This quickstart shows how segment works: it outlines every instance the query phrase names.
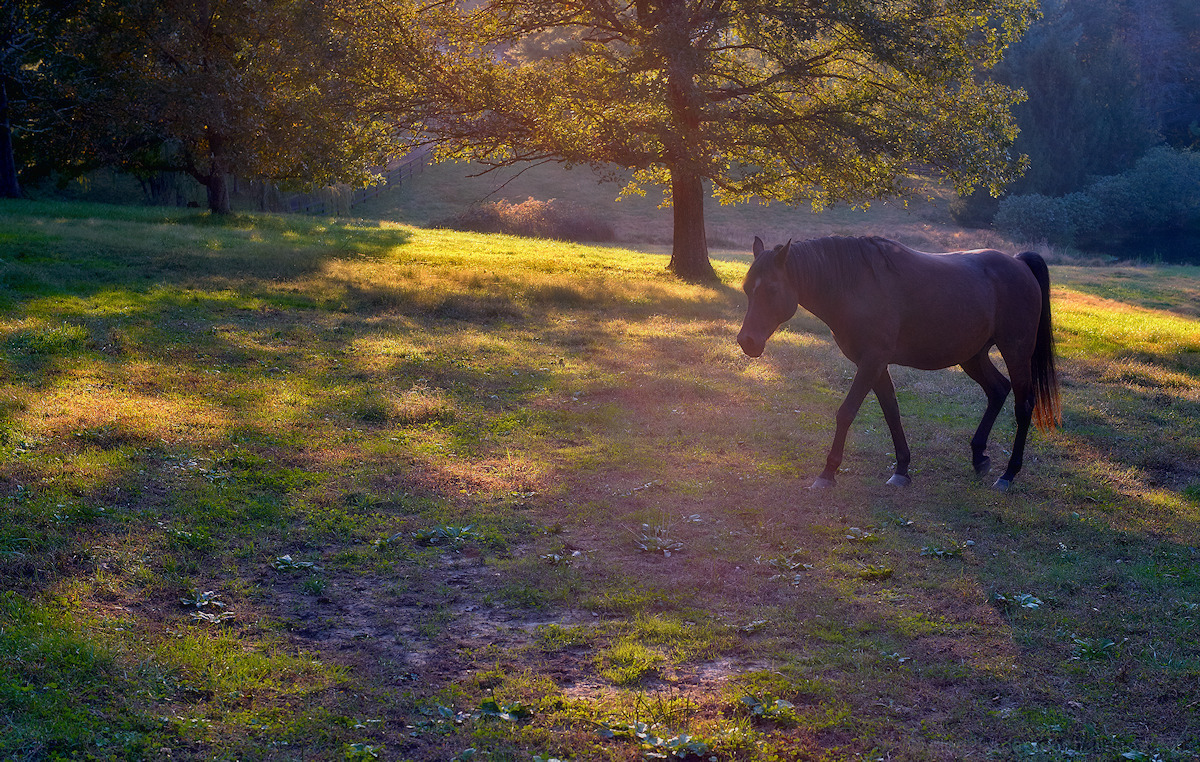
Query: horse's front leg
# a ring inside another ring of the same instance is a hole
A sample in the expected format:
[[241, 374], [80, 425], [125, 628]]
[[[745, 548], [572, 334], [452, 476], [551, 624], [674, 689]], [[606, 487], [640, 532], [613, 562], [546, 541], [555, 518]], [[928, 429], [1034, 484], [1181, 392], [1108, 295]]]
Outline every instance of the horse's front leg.
[[826, 461], [826, 467], [811, 486], [812, 490], [835, 486], [836, 474], [843, 458], [845, 442], [848, 430], [868, 392], [875, 386], [882, 372], [886, 371], [886, 362], [864, 360], [859, 363], [857, 372], [846, 397], [836, 414], [836, 429], [834, 439]]
[[902, 426], [898, 403], [892, 379], [886, 366], [879, 376], [874, 386], [874, 390], [892, 438], [896, 459], [894, 473], [886, 483], [893, 486], [908, 486], [912, 483], [908, 473], [910, 459], [910, 452]]

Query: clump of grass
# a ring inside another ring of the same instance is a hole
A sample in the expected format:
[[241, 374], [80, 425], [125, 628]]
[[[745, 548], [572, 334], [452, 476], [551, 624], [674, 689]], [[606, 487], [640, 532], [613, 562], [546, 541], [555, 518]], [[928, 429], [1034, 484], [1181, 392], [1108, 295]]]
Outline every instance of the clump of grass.
[[85, 350], [88, 338], [88, 330], [82, 326], [66, 323], [19, 330], [9, 336], [6, 342], [10, 353], [34, 357], [44, 357], [75, 354]]
[[588, 628], [578, 626], [568, 627], [552, 623], [539, 626], [535, 631], [540, 648], [549, 652], [554, 652], [574, 648], [587, 646], [594, 640], [594, 633]]
[[446, 421], [452, 416], [453, 408], [444, 393], [431, 387], [426, 383], [418, 383], [393, 399], [388, 414], [388, 421], [401, 426], [419, 425], [433, 421]]
[[615, 685], [622, 686], [636, 686], [653, 677], [658, 676], [660, 670], [666, 663], [666, 657], [635, 640], [623, 639], [599, 653], [596, 658], [597, 670], [601, 676]]

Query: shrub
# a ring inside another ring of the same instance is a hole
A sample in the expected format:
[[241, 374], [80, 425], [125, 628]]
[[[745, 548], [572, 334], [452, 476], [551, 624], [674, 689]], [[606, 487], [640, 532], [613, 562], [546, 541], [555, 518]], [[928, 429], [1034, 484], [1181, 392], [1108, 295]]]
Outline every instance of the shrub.
[[1011, 196], [1001, 202], [995, 218], [995, 226], [1004, 233], [1026, 242], [1044, 241], [1057, 245], [1078, 245], [1136, 253], [1144, 249], [1166, 247], [1172, 259], [1186, 259], [1200, 237], [1200, 153], [1162, 148], [1151, 149], [1130, 171], [1096, 179], [1083, 191], [1060, 197], [1049, 197], [1038, 194]]
[[1075, 228], [1064, 199], [1044, 196], [1039, 193], [1007, 197], [1001, 201], [995, 219], [997, 229], [1018, 240], [1026, 242], [1044, 241], [1057, 245], [1069, 245], [1074, 242]]
[[1140, 159], [1132, 170], [1121, 174], [1100, 178], [1087, 188], [1087, 193], [1094, 198], [1102, 211], [1100, 228], [1123, 230], [1133, 228], [1152, 231], [1175, 231], [1196, 226], [1200, 221], [1200, 153], [1160, 147], [1150, 151]]
[[500, 233], [568, 241], [608, 242], [615, 239], [615, 231], [609, 223], [596, 217], [579, 204], [551, 199], [543, 201], [530, 197], [525, 202], [513, 203], [505, 200], [475, 205], [458, 214], [434, 223], [435, 227], [475, 232]]
[[999, 200], [991, 195], [987, 189], [978, 189], [968, 196], [957, 196], [949, 203], [949, 211], [953, 219], [961, 226], [982, 229], [991, 227], [999, 207]]

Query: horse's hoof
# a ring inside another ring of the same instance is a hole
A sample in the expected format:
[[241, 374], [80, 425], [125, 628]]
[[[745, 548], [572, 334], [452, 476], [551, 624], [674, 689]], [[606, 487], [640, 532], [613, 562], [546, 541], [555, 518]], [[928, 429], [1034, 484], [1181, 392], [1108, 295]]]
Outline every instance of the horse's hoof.
[[977, 475], [982, 477], [987, 475], [991, 468], [991, 462], [989, 457], [985, 456], [980, 461], [975, 464], [974, 469]]
[[995, 482], [994, 487], [997, 491], [1002, 492], [1007, 492], [1010, 488], [1012, 484], [1011, 480], [1000, 478]]
[[911, 485], [911, 479], [908, 475], [894, 474], [886, 482], [887, 485], [899, 487], [907, 487]]
[[822, 477], [818, 477], [809, 488], [813, 490], [826, 489], [831, 488], [835, 486], [835, 480]]

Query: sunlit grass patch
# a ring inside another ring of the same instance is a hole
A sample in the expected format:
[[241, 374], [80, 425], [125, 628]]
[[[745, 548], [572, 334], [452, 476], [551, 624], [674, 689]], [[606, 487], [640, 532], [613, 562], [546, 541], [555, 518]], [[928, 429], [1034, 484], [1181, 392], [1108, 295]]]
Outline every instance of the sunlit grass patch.
[[1074, 291], [1079, 291], [1114, 301], [1150, 309], [1166, 311], [1194, 318], [1200, 317], [1200, 277], [1195, 266], [1157, 267], [1142, 267], [1089, 268], [1085, 267], [1054, 267], [1052, 281]]
[[666, 657], [661, 653], [636, 640], [628, 639], [620, 639], [617, 643], [602, 651], [596, 657], [599, 674], [614, 685], [623, 686], [636, 686], [651, 678], [659, 676], [661, 667], [667, 663]]
[[84, 326], [66, 323], [57, 324], [49, 323], [43, 323], [14, 329], [7, 337], [6, 346], [11, 356], [38, 357], [36, 358], [75, 354], [83, 351], [87, 347], [88, 333]]
[[141, 393], [122, 388], [104, 380], [94, 379], [99, 383], [62, 386], [58, 391], [29, 399], [19, 421], [31, 436], [55, 441], [68, 447], [111, 449], [125, 445], [137, 448], [163, 448], [166, 444], [200, 436], [213, 440], [233, 426], [231, 420], [224, 411], [194, 399]]
[[225, 706], [237, 706], [250, 695], [293, 695], [319, 691], [336, 684], [344, 675], [336, 666], [323, 663], [313, 654], [293, 654], [267, 639], [246, 640], [235, 635], [199, 625], [191, 625], [177, 637], [162, 639], [155, 649], [156, 660], [166, 669], [174, 671], [180, 690], [197, 694], [213, 709]]
[[1200, 401], [1200, 375], [1193, 375], [1179, 372], [1150, 363], [1129, 359], [1121, 359], [1110, 364], [1103, 370], [1100, 380], [1107, 383], [1122, 384], [1138, 389], [1157, 391], [1193, 401]]
[[1200, 357], [1200, 330], [1197, 320], [1165, 312], [1151, 310], [1059, 288], [1054, 291], [1054, 319], [1061, 350], [1066, 354], [1090, 357], [1103, 356], [1115, 359], [1133, 353], [1174, 363], [1184, 363], [1186, 367], [1195, 367], [1196, 360], [1189, 360], [1187, 356]]

